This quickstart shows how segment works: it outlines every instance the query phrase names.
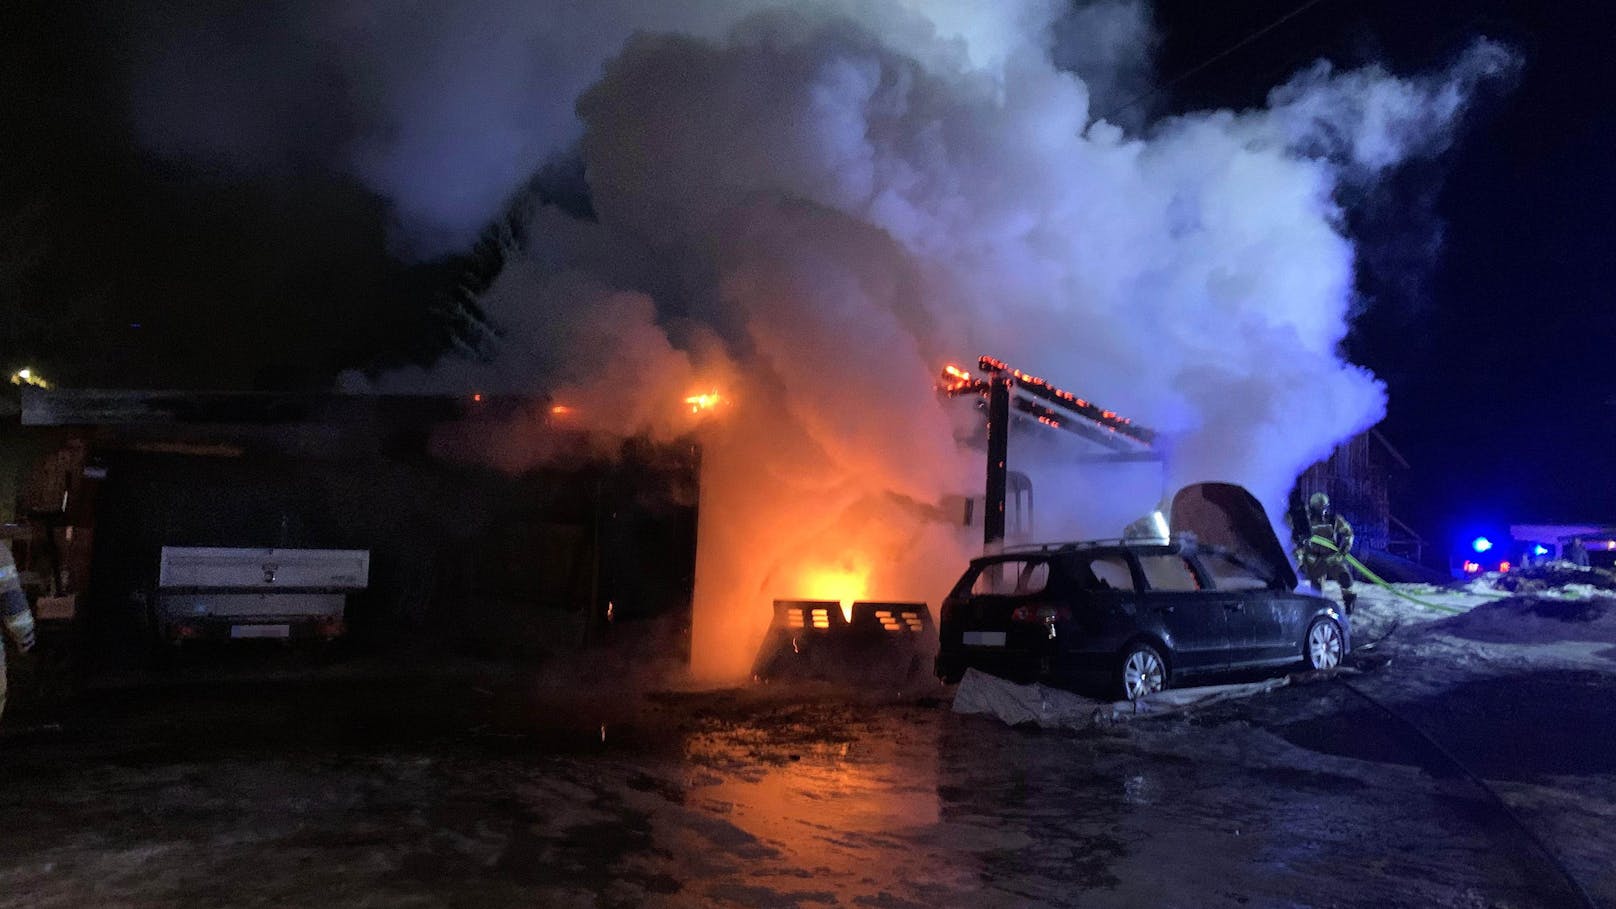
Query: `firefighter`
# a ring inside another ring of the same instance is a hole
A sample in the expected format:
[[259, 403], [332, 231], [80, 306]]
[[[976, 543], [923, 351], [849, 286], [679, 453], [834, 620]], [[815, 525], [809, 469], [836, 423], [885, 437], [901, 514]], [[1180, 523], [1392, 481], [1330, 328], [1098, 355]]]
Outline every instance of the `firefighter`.
[[[1296, 558], [1311, 586], [1322, 593], [1324, 580], [1336, 580], [1340, 586], [1343, 606], [1348, 615], [1352, 614], [1357, 594], [1351, 590], [1352, 578], [1346, 564], [1346, 557], [1351, 549], [1354, 537], [1351, 525], [1344, 517], [1334, 513], [1328, 496], [1321, 491], [1310, 496], [1306, 509], [1306, 520], [1301, 527], [1295, 528]], [[1312, 537], [1319, 537], [1334, 544], [1335, 550], [1312, 541]]]
[[1562, 559], [1577, 567], [1586, 568], [1590, 565], [1586, 548], [1581, 537], [1574, 536], [1562, 545]]
[[[25, 593], [22, 589], [13, 557], [9, 545], [0, 541], [0, 623], [3, 623], [5, 633], [0, 638], [9, 636], [21, 652], [28, 652], [34, 646], [34, 624]], [[6, 675], [4, 641], [0, 639], [0, 715], [3, 715], [6, 697]]]

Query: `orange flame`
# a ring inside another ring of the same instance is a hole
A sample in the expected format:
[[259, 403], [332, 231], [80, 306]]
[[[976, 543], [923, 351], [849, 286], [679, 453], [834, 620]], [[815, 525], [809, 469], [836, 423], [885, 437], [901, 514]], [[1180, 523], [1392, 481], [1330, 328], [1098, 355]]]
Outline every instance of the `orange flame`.
[[685, 398], [684, 403], [690, 406], [690, 413], [695, 414], [713, 410], [725, 400], [716, 390], [711, 392], [694, 394]]
[[852, 604], [867, 597], [869, 574], [867, 570], [845, 566], [825, 567], [808, 570], [797, 588], [805, 599], [839, 602], [845, 618], [850, 623], [852, 616]]
[[574, 409], [568, 406], [558, 404], [551, 407], [549, 411], [552, 415], [562, 416], [570, 414], [574, 412]]

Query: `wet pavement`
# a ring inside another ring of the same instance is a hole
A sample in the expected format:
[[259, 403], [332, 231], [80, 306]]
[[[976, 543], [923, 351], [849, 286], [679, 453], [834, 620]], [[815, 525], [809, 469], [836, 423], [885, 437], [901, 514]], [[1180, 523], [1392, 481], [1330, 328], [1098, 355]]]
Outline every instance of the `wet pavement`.
[[[560, 681], [504, 667], [387, 671], [370, 668], [275, 677], [86, 691], [68, 709], [28, 711], [0, 726], [0, 906], [1018, 906], [1578, 906], [1554, 862], [1559, 859], [1603, 905], [1613, 905], [1615, 838], [1603, 828], [1616, 811], [1609, 733], [1616, 730], [1612, 677], [1594, 671], [1434, 676], [1420, 683], [1383, 667], [1353, 680], [1391, 714], [1334, 681], [1303, 685], [1189, 714], [1080, 733], [1033, 732], [950, 712], [946, 690], [875, 693], [816, 687], [643, 694], [600, 677]], [[1449, 763], [1456, 754], [1489, 780], [1491, 793]]]

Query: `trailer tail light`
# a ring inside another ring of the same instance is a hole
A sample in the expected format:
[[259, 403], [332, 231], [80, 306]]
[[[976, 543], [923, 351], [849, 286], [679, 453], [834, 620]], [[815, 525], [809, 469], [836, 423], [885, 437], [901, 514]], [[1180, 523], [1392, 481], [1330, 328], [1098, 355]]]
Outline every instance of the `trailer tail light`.
[[1034, 605], [1016, 607], [1011, 614], [1011, 620], [1016, 622], [1039, 623], [1052, 623], [1058, 621], [1069, 621], [1072, 617], [1069, 607], [1058, 605]]
[[196, 639], [202, 637], [202, 629], [197, 625], [185, 623], [177, 623], [168, 626], [168, 637], [174, 642]]

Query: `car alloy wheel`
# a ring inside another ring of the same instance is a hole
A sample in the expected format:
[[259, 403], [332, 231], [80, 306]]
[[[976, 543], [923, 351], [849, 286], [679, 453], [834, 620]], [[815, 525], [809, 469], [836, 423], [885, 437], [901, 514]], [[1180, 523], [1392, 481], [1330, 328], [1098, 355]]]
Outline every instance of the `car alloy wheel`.
[[1319, 618], [1310, 626], [1307, 637], [1306, 655], [1309, 669], [1333, 669], [1341, 663], [1344, 647], [1342, 631], [1335, 621], [1325, 618]]
[[1146, 645], [1138, 645], [1128, 651], [1122, 665], [1122, 692], [1125, 698], [1131, 701], [1160, 690], [1165, 686], [1166, 674], [1166, 667], [1159, 654], [1152, 648]]

